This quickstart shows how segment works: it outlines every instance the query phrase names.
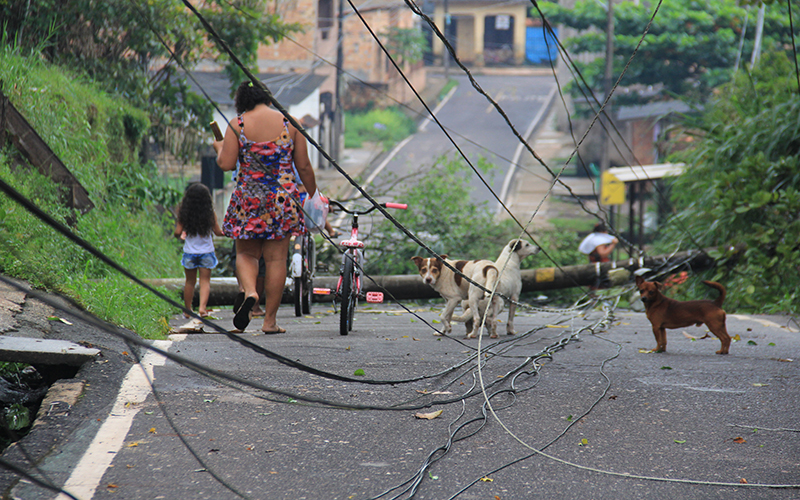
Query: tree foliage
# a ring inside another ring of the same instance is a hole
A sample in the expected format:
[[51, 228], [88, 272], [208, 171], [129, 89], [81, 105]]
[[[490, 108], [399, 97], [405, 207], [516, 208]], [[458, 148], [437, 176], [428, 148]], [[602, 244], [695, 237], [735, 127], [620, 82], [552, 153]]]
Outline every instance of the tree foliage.
[[[739, 42], [744, 30], [745, 36], [740, 67], [748, 61], [753, 49], [756, 12], [728, 0], [676, 0], [661, 3], [648, 32], [621, 82], [622, 86], [640, 86], [640, 91], [635, 90], [630, 95], [636, 100], [655, 97], [664, 93], [688, 96], [702, 102], [715, 87], [730, 80], [739, 54]], [[580, 64], [581, 72], [594, 90], [603, 88], [606, 12], [601, 3], [594, 0], [577, 1], [572, 9], [553, 3], [541, 3], [541, 10], [552, 25], [562, 24], [581, 31], [580, 35], [561, 41], [572, 55], [583, 53], [598, 54], [598, 58], [588, 64]], [[615, 79], [622, 71], [636, 48], [658, 2], [624, 3], [614, 5], [614, 71]], [[792, 53], [787, 4], [779, 2], [766, 8], [762, 45], [763, 52], [784, 51]], [[800, 23], [794, 22], [794, 38], [800, 37]]]
[[421, 61], [424, 53], [428, 48], [428, 43], [422, 32], [418, 29], [409, 28], [389, 27], [381, 35], [386, 40], [385, 45], [388, 51], [401, 67], [405, 64], [415, 64]]
[[[700, 246], [721, 246], [743, 244], [747, 247], [742, 258], [734, 265], [718, 267], [712, 279], [722, 282], [729, 288], [729, 307], [766, 312], [797, 312], [800, 308], [800, 123], [800, 96], [791, 64], [782, 53], [764, 58], [752, 75], [741, 74], [731, 83], [721, 88], [717, 99], [694, 128], [698, 132], [693, 148], [677, 154], [674, 159], [687, 162], [691, 170], [677, 179], [671, 189], [672, 199], [678, 211], [665, 235], [664, 240], [679, 241], [690, 233]], [[730, 255], [718, 255], [724, 265]]]
[[[40, 54], [50, 62], [83, 72], [90, 78], [101, 83], [106, 91], [121, 95], [137, 106], [149, 112], [155, 138], [181, 156], [194, 156], [193, 149], [212, 114], [212, 104], [191, 91], [182, 67], [192, 69], [199, 60], [210, 59], [222, 64], [231, 79], [232, 89], [242, 80], [242, 74], [193, 15], [181, 2], [173, 0], [150, 0], [146, 1], [112, 0], [100, 2], [92, 0], [5, 0], [0, 3], [0, 14], [7, 43], [14, 43], [18, 49]], [[255, 71], [256, 53], [259, 44], [279, 39], [287, 33], [298, 30], [300, 26], [283, 24], [276, 15], [267, 13], [265, 0], [208, 0], [194, 3], [240, 59]], [[179, 138], [170, 145], [167, 140], [171, 135]]]

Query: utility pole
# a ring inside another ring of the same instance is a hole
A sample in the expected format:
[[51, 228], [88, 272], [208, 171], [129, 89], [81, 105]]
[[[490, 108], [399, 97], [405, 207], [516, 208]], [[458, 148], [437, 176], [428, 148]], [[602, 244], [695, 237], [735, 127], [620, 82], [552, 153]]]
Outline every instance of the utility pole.
[[[600, 163], [600, 176], [609, 169], [610, 165], [611, 139], [610, 127], [611, 105], [610, 97], [613, 86], [613, 67], [614, 45], [614, 25], [613, 0], [607, 0], [606, 52], [605, 56], [604, 87], [605, 104], [604, 111], [605, 116], [609, 117], [606, 121], [605, 134], [602, 149], [602, 155]], [[612, 210], [610, 214], [610, 224], [614, 226], [614, 214], [612, 205]], [[600, 116], [600, 120], [604, 120], [603, 116]]]
[[341, 159], [341, 155], [343, 131], [343, 109], [341, 99], [341, 91], [342, 69], [344, 59], [343, 52], [343, 10], [344, 0], [339, 0], [338, 5], [337, 28], [337, 52], [335, 74], [335, 103], [333, 133], [332, 156], [339, 164]]
[[[607, 101], [604, 108], [606, 117], [611, 115], [611, 103], [609, 99], [613, 85], [613, 65], [614, 43], [614, 25], [613, 4], [613, 0], [608, 0], [607, 13], [606, 40], [605, 65], [603, 86], [605, 101]], [[601, 173], [607, 170], [610, 166], [610, 133], [606, 133], [600, 167]], [[601, 115], [600, 119], [604, 119]]]
[[754, 47], [750, 62], [751, 66], [751, 70], [756, 65], [760, 57], [762, 37], [763, 33], [763, 28], [765, 12], [765, 4], [761, 3], [758, 13], [755, 36]]
[[[444, 30], [445, 40], [450, 42], [447, 38], [449, 34], [450, 30], [450, 18], [448, 0], [444, 0]], [[443, 49], [443, 58], [444, 76], [446, 82], [449, 77], [449, 69], [450, 55], [448, 50], [446, 46]]]

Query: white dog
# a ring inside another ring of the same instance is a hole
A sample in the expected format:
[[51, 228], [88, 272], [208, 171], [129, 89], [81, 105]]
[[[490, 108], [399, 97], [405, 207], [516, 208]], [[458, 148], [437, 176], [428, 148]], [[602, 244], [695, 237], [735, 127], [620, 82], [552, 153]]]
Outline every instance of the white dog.
[[[445, 261], [435, 258], [424, 258], [417, 256], [411, 258], [417, 266], [423, 282], [434, 288], [446, 301], [446, 305], [441, 315], [444, 327], [443, 333], [448, 335], [451, 331], [451, 320], [454, 310], [461, 301], [467, 299], [469, 295], [470, 283], [459, 274], [455, 272], [444, 264], [445, 262], [478, 283], [478, 278], [484, 282], [488, 279], [495, 282], [498, 272], [493, 262], [489, 260], [455, 261], [447, 259], [447, 255], [442, 255]], [[433, 335], [439, 335], [438, 331]]]
[[[480, 328], [483, 312], [487, 313], [485, 322], [490, 332], [490, 338], [497, 338], [495, 318], [502, 310], [504, 301], [499, 295], [510, 299], [506, 331], [509, 336], [516, 333], [514, 327], [514, 317], [522, 286], [520, 267], [521, 260], [540, 251], [538, 247], [526, 241], [519, 239], [513, 239], [505, 246], [494, 265], [502, 274], [495, 288], [495, 293], [489, 305], [488, 298], [490, 294], [477, 286], [469, 285], [468, 298], [466, 306], [462, 303], [465, 313], [461, 316], [452, 318], [453, 321], [466, 322], [468, 329], [471, 321], [472, 325], [471, 331], [467, 334], [467, 338], [475, 338]], [[494, 279], [485, 279], [477, 275], [474, 281], [490, 291], [495, 287]]]

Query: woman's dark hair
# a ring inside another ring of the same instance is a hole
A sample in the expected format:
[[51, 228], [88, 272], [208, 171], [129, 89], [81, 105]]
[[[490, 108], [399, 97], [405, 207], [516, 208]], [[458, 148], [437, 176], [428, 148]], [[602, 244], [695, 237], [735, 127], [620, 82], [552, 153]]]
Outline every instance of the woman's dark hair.
[[193, 183], [186, 187], [183, 199], [181, 203], [178, 215], [178, 219], [187, 235], [191, 236], [198, 235], [204, 236], [212, 233], [214, 221], [214, 213], [213, 204], [210, 191], [203, 183]]
[[241, 114], [254, 108], [259, 104], [271, 105], [271, 100], [270, 95], [259, 85], [249, 81], [245, 81], [240, 84], [235, 93], [235, 105], [237, 114]]
[[607, 232], [607, 228], [605, 224], [606, 223], [600, 222], [595, 225], [593, 229], [593, 232], [598, 233], [603, 233]]

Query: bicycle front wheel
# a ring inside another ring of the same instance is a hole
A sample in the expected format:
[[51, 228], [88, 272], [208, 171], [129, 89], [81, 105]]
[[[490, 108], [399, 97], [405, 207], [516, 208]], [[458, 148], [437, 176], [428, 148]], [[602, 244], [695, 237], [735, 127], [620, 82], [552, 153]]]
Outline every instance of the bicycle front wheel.
[[354, 310], [356, 306], [357, 292], [356, 285], [355, 268], [352, 254], [349, 253], [344, 255], [342, 273], [342, 282], [340, 292], [341, 301], [340, 322], [340, 335], [348, 335], [352, 329]]

